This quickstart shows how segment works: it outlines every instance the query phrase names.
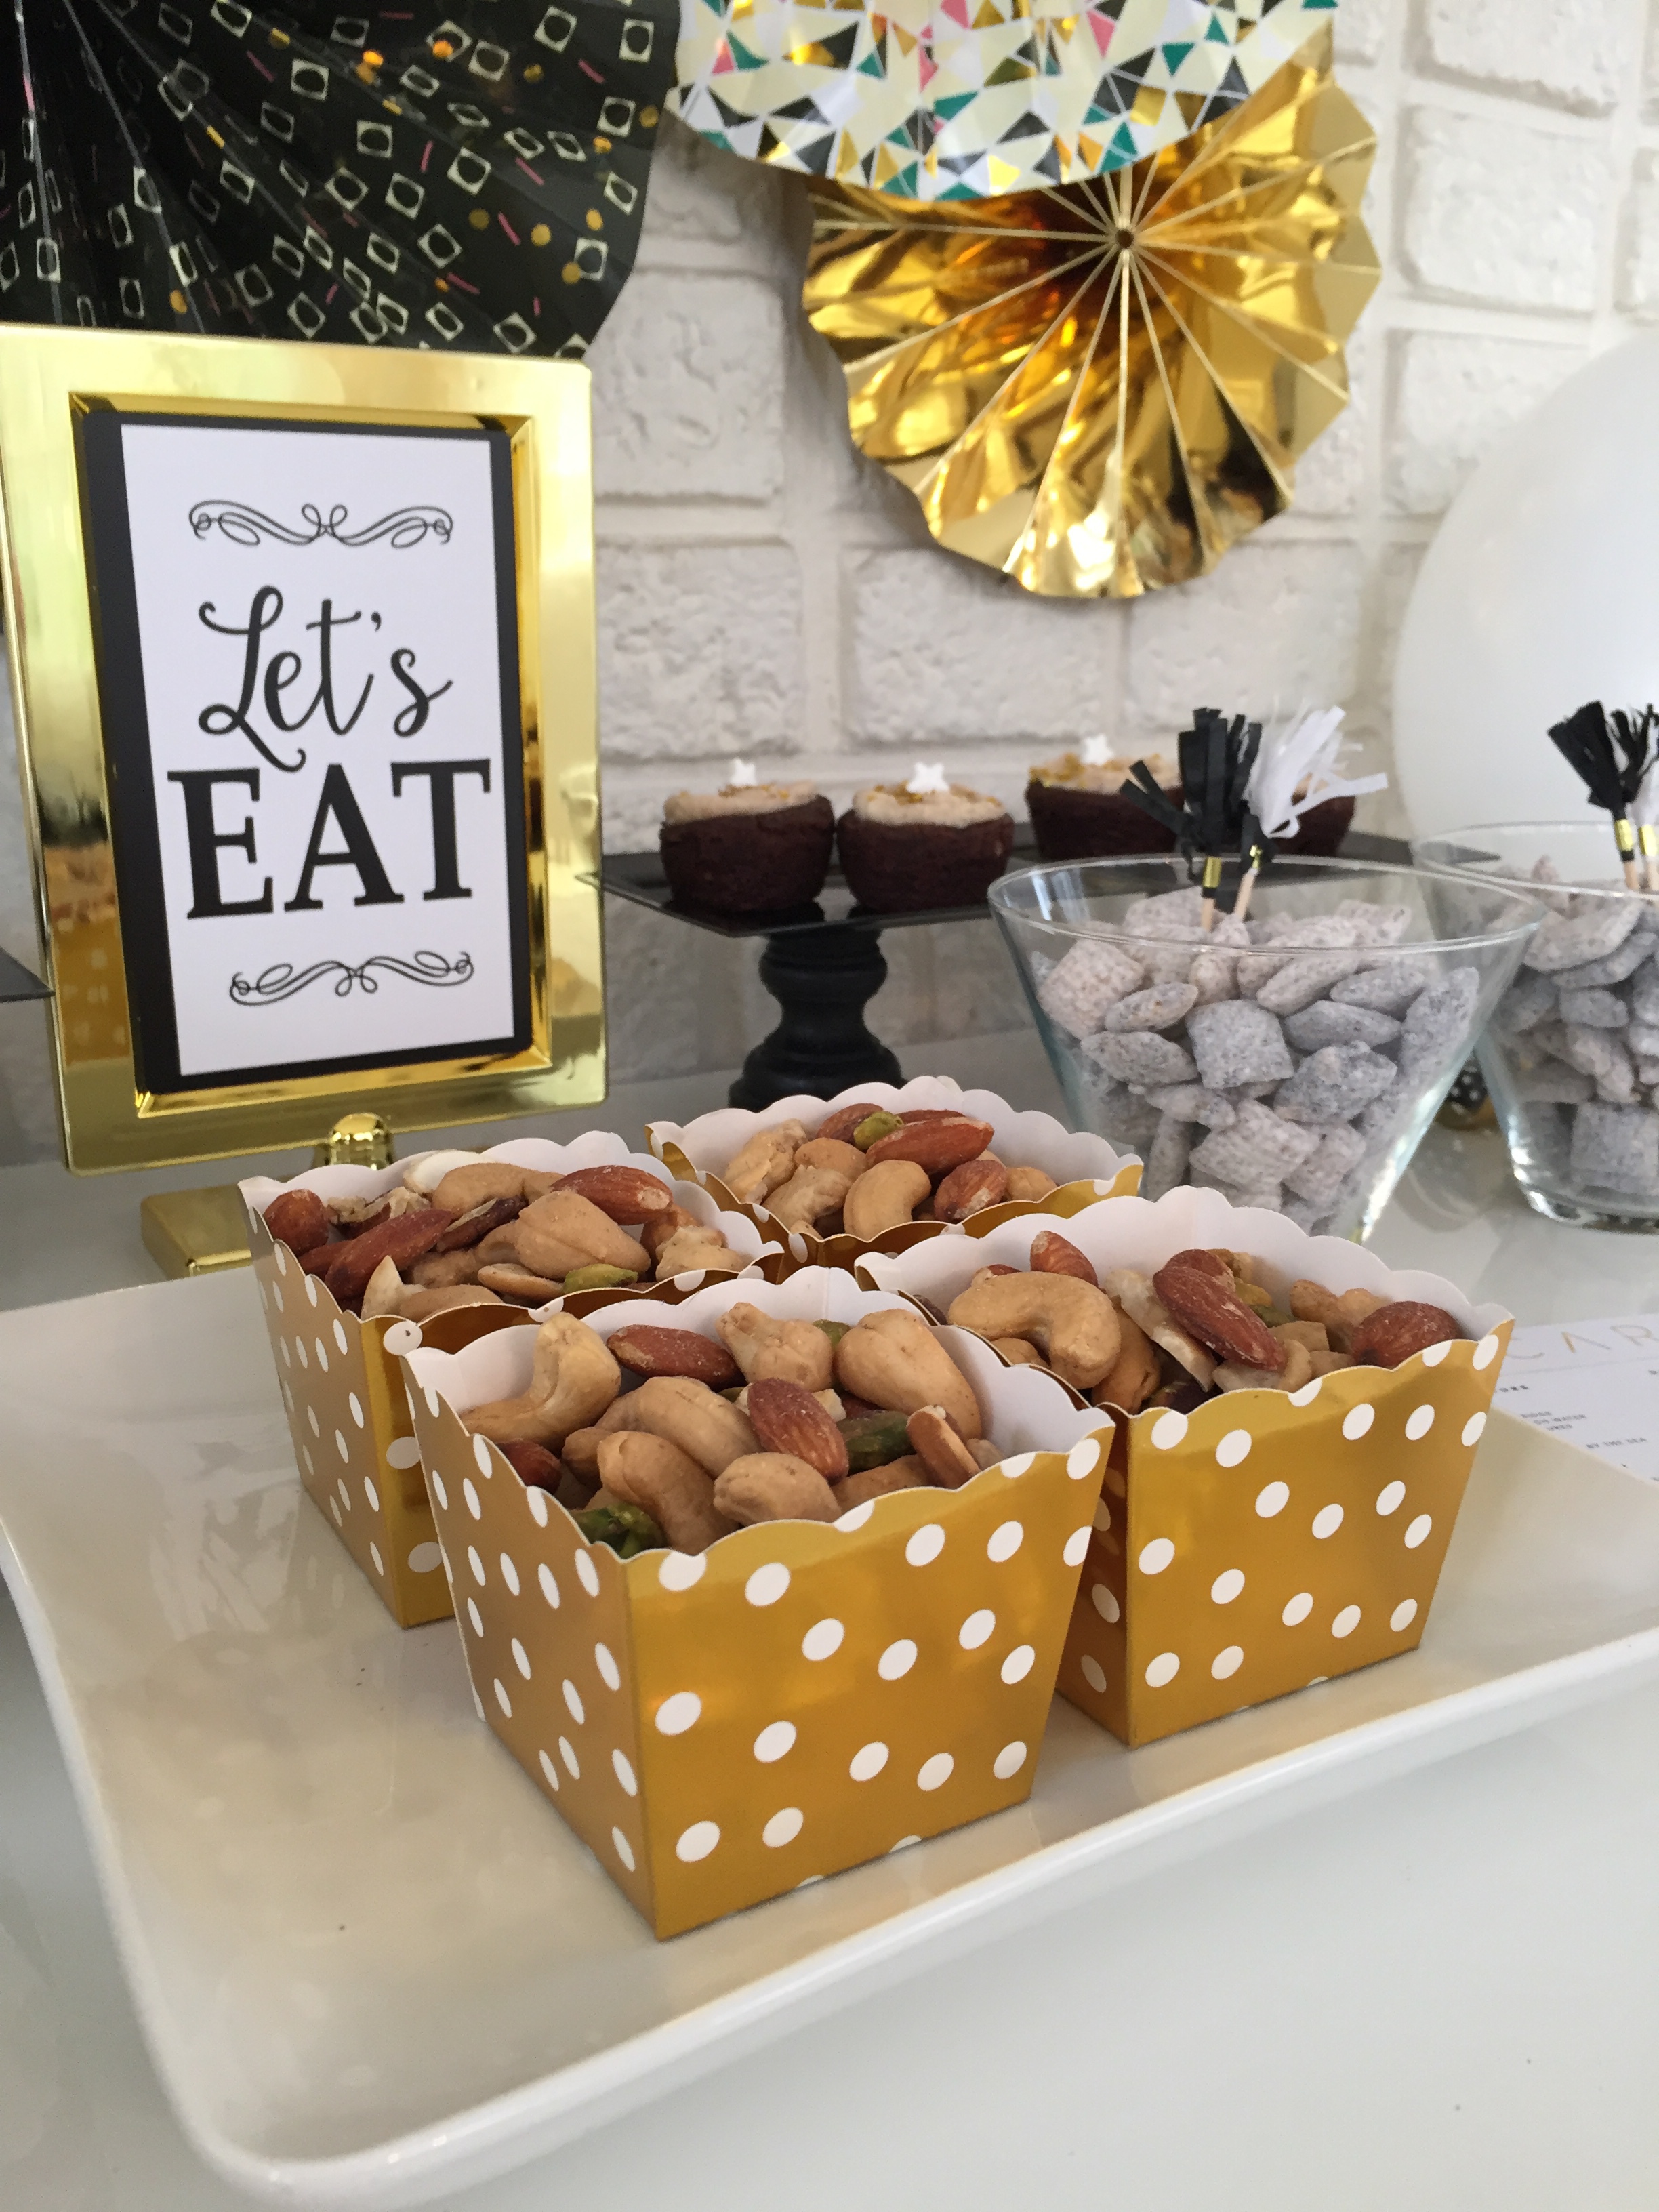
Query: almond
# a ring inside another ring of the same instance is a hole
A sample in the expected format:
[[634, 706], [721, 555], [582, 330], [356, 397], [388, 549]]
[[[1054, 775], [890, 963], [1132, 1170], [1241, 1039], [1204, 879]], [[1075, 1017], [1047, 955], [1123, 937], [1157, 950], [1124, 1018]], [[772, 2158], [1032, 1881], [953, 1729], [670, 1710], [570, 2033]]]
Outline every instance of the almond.
[[456, 1218], [447, 1209], [433, 1207], [393, 1218], [333, 1249], [333, 1257], [323, 1277], [334, 1297], [343, 1306], [360, 1300], [371, 1275], [384, 1259], [391, 1258], [399, 1272], [434, 1247]]
[[623, 1367], [644, 1376], [685, 1376], [705, 1383], [714, 1389], [724, 1389], [742, 1382], [742, 1371], [724, 1346], [688, 1329], [631, 1324], [612, 1334], [607, 1340], [611, 1352]]
[[664, 1248], [680, 1230], [704, 1227], [695, 1214], [674, 1203], [645, 1220], [641, 1227], [640, 1242], [653, 1261]]
[[432, 1248], [435, 1253], [445, 1254], [470, 1249], [481, 1243], [487, 1235], [514, 1220], [524, 1206], [521, 1198], [489, 1199], [459, 1216]]
[[922, 1167], [931, 1177], [943, 1175], [986, 1152], [994, 1134], [991, 1124], [956, 1115], [941, 1115], [936, 1118], [914, 1122], [884, 1138], [870, 1148], [866, 1158], [871, 1167], [887, 1160], [911, 1161]]
[[1096, 1269], [1082, 1251], [1064, 1237], [1053, 1231], [1042, 1231], [1034, 1238], [1030, 1249], [1030, 1267], [1033, 1272], [1071, 1275], [1099, 1288]]
[[313, 1192], [303, 1188], [283, 1192], [264, 1211], [264, 1220], [274, 1240], [285, 1244], [298, 1255], [303, 1255], [328, 1242], [331, 1224], [329, 1213], [322, 1200]]
[[560, 1178], [554, 1188], [577, 1192], [618, 1224], [639, 1224], [661, 1213], [674, 1204], [669, 1186], [656, 1176], [624, 1165], [602, 1165], [574, 1170]]
[[1393, 1369], [1436, 1344], [1460, 1340], [1464, 1334], [1450, 1315], [1433, 1304], [1414, 1301], [1398, 1301], [1382, 1305], [1357, 1322], [1351, 1331], [1349, 1347], [1354, 1364]]
[[746, 1406], [749, 1420], [765, 1450], [800, 1459], [831, 1481], [838, 1480], [848, 1472], [847, 1442], [816, 1396], [801, 1384], [772, 1377], [757, 1381], [749, 1386]]
[[921, 1457], [936, 1485], [953, 1489], [960, 1487], [980, 1472], [979, 1463], [954, 1429], [942, 1407], [927, 1407], [909, 1415], [906, 1433], [915, 1452]]
[[1008, 1171], [994, 1156], [986, 1152], [947, 1173], [933, 1196], [933, 1212], [936, 1219], [955, 1223], [988, 1206], [999, 1203], [1007, 1194]]
[[1189, 1248], [1173, 1255], [1164, 1265], [1207, 1275], [1231, 1288], [1235, 1279], [1233, 1271], [1222, 1254], [1215, 1250], [1201, 1248]]
[[1171, 1262], [1158, 1269], [1152, 1280], [1156, 1294], [1179, 1325], [1224, 1363], [1279, 1373], [1285, 1364], [1286, 1349], [1255, 1312], [1213, 1273]]
[[863, 1121], [884, 1109], [872, 1102], [859, 1102], [837, 1109], [827, 1118], [815, 1133], [817, 1139], [850, 1143], [853, 1133]]
[[558, 1458], [543, 1445], [532, 1441], [510, 1441], [497, 1447], [526, 1486], [551, 1492], [556, 1492], [565, 1472]]

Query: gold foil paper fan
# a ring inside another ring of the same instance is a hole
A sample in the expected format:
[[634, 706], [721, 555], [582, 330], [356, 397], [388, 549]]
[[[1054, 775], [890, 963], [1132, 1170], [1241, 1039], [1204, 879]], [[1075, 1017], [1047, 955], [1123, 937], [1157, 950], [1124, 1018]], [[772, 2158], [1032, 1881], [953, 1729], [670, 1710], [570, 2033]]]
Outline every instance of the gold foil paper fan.
[[1342, 349], [1381, 273], [1358, 210], [1376, 146], [1373, 131], [1331, 78], [1329, 31], [1322, 32], [1234, 112], [1129, 168], [1085, 184], [972, 202], [928, 204], [812, 179], [816, 224], [804, 296], [808, 316], [844, 363], [854, 441], [914, 492], [939, 543], [1052, 596], [1129, 596], [1206, 574], [1234, 543], [1291, 503], [1295, 459], [1342, 410], [1349, 393]]

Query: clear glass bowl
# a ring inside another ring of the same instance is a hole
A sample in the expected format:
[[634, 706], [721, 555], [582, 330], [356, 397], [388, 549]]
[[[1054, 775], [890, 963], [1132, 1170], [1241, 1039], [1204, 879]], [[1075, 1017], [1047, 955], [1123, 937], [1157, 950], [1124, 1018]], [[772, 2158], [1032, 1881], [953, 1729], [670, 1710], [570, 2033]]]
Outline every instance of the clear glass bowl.
[[988, 894], [1074, 1121], [1146, 1161], [1142, 1194], [1154, 1198], [1183, 1182], [1217, 1187], [1236, 1202], [1279, 1210], [1313, 1233], [1367, 1236], [1518, 963], [1545, 910], [1523, 889], [1363, 860], [1280, 860], [1258, 879], [1246, 923], [1225, 918], [1205, 938], [1183, 865], [1131, 857], [1040, 866], [1000, 878]]
[[[1602, 821], [1474, 826], [1414, 841], [1413, 854], [1425, 867], [1453, 869], [1495, 890], [1524, 887], [1553, 908], [1477, 1045], [1480, 1066], [1510, 1147], [1515, 1176], [1530, 1206], [1550, 1218], [1583, 1225], [1650, 1231], [1659, 1226], [1659, 897], [1633, 893], [1626, 886], [1610, 826]], [[1532, 872], [1542, 862], [1571, 890], [1553, 892]]]

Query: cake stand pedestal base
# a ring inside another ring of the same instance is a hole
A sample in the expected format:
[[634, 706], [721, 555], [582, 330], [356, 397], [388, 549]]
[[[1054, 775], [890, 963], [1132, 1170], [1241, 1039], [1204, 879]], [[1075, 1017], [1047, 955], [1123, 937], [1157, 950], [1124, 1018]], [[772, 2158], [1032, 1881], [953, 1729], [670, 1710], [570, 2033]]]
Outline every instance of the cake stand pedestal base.
[[755, 1111], [783, 1097], [803, 1093], [828, 1097], [860, 1082], [900, 1083], [903, 1079], [897, 1059], [867, 1028], [863, 1010], [886, 979], [887, 968], [876, 929], [834, 922], [769, 936], [757, 965], [761, 981], [782, 1009], [779, 1025], [747, 1055], [741, 1075], [728, 1091], [730, 1104]]

